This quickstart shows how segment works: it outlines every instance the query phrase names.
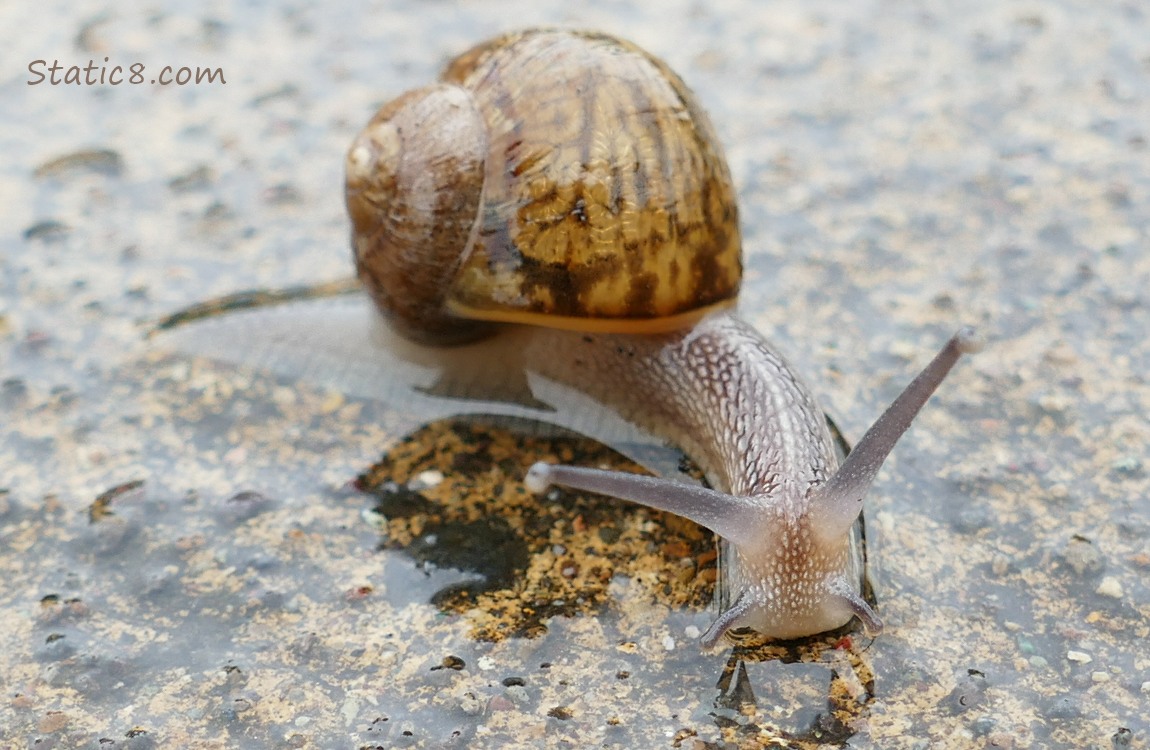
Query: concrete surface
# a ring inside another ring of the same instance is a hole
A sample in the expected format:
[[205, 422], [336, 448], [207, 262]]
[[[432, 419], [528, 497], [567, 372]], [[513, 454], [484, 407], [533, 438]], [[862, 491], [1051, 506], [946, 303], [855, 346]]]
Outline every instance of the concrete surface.
[[[1150, 385], [1150, 9], [1140, 2], [893, 2], [515, 3], [207, 4], [3, 5], [0, 124], [0, 421], [0, 747], [566, 747], [1145, 748], [1150, 746]], [[848, 438], [855, 439], [955, 327], [971, 321], [989, 336], [989, 348], [960, 366], [895, 453], [868, 501], [868, 527], [886, 633], [872, 642], [856, 631], [763, 648], [703, 655], [690, 637], [709, 622], [711, 542], [690, 524], [586, 497], [529, 503], [517, 482], [537, 456], [618, 462], [592, 443], [446, 419], [355, 387], [373, 374], [340, 372], [323, 356], [293, 377], [300, 356], [279, 367], [194, 358], [145, 333], [157, 319], [188, 304], [243, 289], [280, 287], [345, 276], [349, 265], [340, 181], [345, 146], [380, 101], [430, 80], [445, 59], [495, 32], [534, 23], [592, 27], [627, 36], [667, 60], [702, 98], [725, 142], [741, 200], [749, 276], [740, 307], [803, 371]], [[28, 85], [33, 60], [99, 66], [143, 64], [146, 79], [168, 66], [221, 68], [226, 85]]]

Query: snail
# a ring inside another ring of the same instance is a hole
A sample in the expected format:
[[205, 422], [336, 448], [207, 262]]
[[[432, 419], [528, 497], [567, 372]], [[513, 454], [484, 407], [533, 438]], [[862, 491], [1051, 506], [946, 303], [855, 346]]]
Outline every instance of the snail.
[[711, 648], [733, 629], [750, 628], [765, 637], [787, 639], [834, 630], [857, 616], [869, 634], [881, 632], [882, 621], [863, 595], [862, 557], [854, 532], [867, 490], [889, 452], [959, 357], [980, 345], [972, 328], [960, 329], [877, 421], [841, 464], [829, 424], [809, 389], [766, 339], [733, 311], [741, 277], [741, 244], [735, 194], [722, 150], [707, 116], [681, 79], [661, 61], [626, 41], [598, 33], [531, 29], [486, 41], [449, 62], [437, 83], [403, 94], [380, 109], [353, 141], [346, 158], [346, 198], [357, 274], [384, 318], [401, 334], [422, 344], [457, 345], [514, 328], [516, 354], [525, 370], [594, 396], [627, 420], [677, 445], [701, 466], [711, 489], [672, 479], [564, 465], [535, 464], [524, 478], [528, 490], [542, 492], [553, 485], [608, 495], [687, 517], [721, 537], [720, 613], [701, 638]]

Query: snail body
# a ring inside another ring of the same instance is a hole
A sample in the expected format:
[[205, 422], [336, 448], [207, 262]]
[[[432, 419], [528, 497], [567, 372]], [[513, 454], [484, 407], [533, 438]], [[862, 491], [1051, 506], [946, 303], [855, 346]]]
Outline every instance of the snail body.
[[499, 324], [513, 324], [522, 340], [516, 366], [591, 395], [623, 418], [679, 446], [702, 467], [712, 489], [670, 479], [568, 466], [535, 464], [524, 481], [535, 492], [557, 485], [615, 496], [688, 517], [723, 537], [720, 613], [702, 639], [709, 648], [734, 628], [749, 627], [770, 638], [800, 637], [840, 627], [857, 615], [870, 633], [881, 631], [881, 620], [862, 596], [862, 558], [852, 534], [867, 489], [893, 445], [960, 355], [977, 347], [972, 330], [957, 333], [869, 431], [841, 466], [830, 428], [808, 387], [766, 340], [732, 311], [741, 278], [740, 241], [734, 189], [712, 126], [686, 86], [665, 64], [629, 43], [599, 34], [537, 30], [510, 34], [479, 45], [450, 62], [438, 83], [402, 95], [380, 109], [348, 150], [346, 194], [357, 272], [379, 310], [400, 333], [422, 343], [457, 344], [493, 334]]

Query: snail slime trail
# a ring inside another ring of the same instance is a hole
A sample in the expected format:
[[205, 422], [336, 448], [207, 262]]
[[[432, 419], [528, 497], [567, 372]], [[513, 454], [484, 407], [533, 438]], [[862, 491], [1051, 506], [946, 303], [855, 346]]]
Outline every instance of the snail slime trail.
[[524, 480], [534, 493], [556, 485], [613, 496], [684, 516], [714, 531], [722, 540], [722, 574], [716, 596], [720, 612], [701, 640], [711, 648], [733, 629], [750, 628], [769, 638], [796, 638], [838, 628], [857, 616], [868, 633], [881, 632], [882, 620], [862, 595], [864, 574], [857, 524], [866, 491], [898, 439], [961, 355], [980, 346], [973, 329], [960, 329], [876, 422], [842, 464], [826, 419], [805, 383], [764, 337], [732, 311], [743, 269], [735, 192], [714, 128], [686, 85], [664, 63], [628, 42], [598, 33], [530, 29], [486, 41], [450, 61], [437, 82], [402, 95], [382, 107], [353, 142], [346, 159], [346, 192], [356, 270], [381, 314], [404, 336], [431, 346], [457, 344], [499, 334], [501, 324], [519, 324], [524, 368], [592, 396], [625, 419], [680, 447], [702, 467], [713, 490], [675, 480], [571, 466], [536, 464]]

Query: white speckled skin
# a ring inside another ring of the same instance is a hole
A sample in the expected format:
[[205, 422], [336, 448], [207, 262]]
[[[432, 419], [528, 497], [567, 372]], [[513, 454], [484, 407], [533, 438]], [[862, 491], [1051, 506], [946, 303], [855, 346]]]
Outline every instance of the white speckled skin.
[[[667, 436], [697, 461], [719, 489], [739, 495], [774, 495], [785, 486], [805, 490], [826, 480], [836, 467], [833, 441], [824, 416], [805, 385], [760, 334], [729, 312], [718, 312], [705, 318], [693, 328], [681, 333], [642, 336], [541, 331], [532, 339], [525, 354], [528, 367], [548, 377], [567, 382], [609, 404], [627, 418]], [[794, 514], [802, 513], [804, 507], [788, 503], [781, 507]]]
[[728, 541], [724, 551], [721, 587], [734, 603], [741, 595], [747, 607], [729, 627], [750, 627], [768, 637], [789, 638], [825, 631], [845, 624], [855, 614], [839, 595], [842, 585], [859, 594], [861, 560], [851, 558], [849, 535], [845, 530], [827, 543], [811, 532], [819, 520], [819, 509], [812, 506], [812, 490], [827, 481], [838, 465], [836, 449], [824, 415], [804, 383], [760, 334], [728, 312], [710, 315], [688, 332], [661, 336], [583, 335], [550, 331], [534, 338], [527, 364], [546, 376], [574, 384], [617, 409], [623, 416], [670, 439], [701, 465], [712, 485], [730, 498], [719, 507], [681, 507], [669, 498], [658, 506], [689, 517], [717, 532]]
[[863, 498], [886, 456], [962, 353], [974, 351], [980, 346], [972, 329], [959, 331], [869, 430], [841, 467], [825, 416], [799, 377], [755, 330], [727, 311], [708, 315], [689, 331], [648, 336], [581, 334], [539, 330], [525, 349], [527, 367], [591, 394], [632, 421], [674, 442], [701, 464], [714, 490], [662, 479], [576, 467], [537, 464], [528, 472], [527, 485], [536, 492], [555, 484], [611, 495], [682, 515], [710, 528], [726, 540], [719, 594], [721, 613], [702, 638], [711, 647], [732, 628], [749, 627], [770, 638], [795, 638], [838, 628], [857, 614], [870, 634], [881, 632], [882, 622], [862, 596], [862, 559], [852, 529], [862, 509]]

